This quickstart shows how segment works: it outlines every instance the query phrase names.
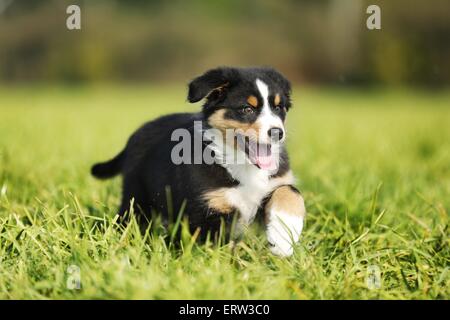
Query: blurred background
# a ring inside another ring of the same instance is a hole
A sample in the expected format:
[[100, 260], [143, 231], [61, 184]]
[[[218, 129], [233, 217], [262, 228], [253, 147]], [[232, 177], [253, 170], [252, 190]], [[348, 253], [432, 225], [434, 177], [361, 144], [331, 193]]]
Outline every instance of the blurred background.
[[[284, 1], [262, 0], [188, 0], [101, 0], [91, 1], [31, 0], [0, 0], [0, 84], [33, 83], [85, 84], [101, 82], [185, 82], [205, 70], [220, 65], [270, 65], [280, 70], [291, 80], [299, 83], [356, 86], [417, 86], [429, 88], [441, 88], [450, 84], [450, 4], [448, 0], [420, 1], [403, 0], [389, 1], [322, 0]], [[70, 3], [81, 6], [81, 30], [69, 31], [66, 27], [66, 8]], [[367, 30], [366, 25], [366, 7], [372, 3], [381, 6], [381, 30]]]

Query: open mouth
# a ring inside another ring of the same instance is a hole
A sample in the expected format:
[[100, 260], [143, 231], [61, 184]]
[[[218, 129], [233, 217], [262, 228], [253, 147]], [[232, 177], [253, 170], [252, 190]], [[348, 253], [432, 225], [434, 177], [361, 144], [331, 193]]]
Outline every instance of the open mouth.
[[238, 135], [238, 146], [243, 150], [244, 150], [251, 163], [263, 170], [272, 170], [276, 169], [277, 165], [275, 160], [275, 156], [272, 151], [272, 144], [258, 143], [258, 142], [241, 135]]

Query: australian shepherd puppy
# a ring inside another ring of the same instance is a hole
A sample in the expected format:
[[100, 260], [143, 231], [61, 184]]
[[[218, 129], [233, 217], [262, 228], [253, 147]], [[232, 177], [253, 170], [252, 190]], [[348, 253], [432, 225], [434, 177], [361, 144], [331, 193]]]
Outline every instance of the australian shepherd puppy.
[[288, 157], [284, 144], [286, 137], [285, 119], [291, 104], [290, 98], [291, 88], [287, 79], [272, 68], [244, 68], [222, 67], [210, 70], [189, 83], [188, 101], [192, 103], [205, 100], [200, 113], [182, 113], [167, 115], [145, 124], [131, 136], [125, 148], [111, 160], [93, 166], [92, 173], [95, 177], [103, 179], [123, 174], [123, 193], [119, 215], [124, 216], [132, 210], [136, 216], [149, 222], [155, 214], [160, 214], [166, 223], [179, 214], [188, 217], [191, 232], [198, 232], [203, 240], [208, 236], [216, 236], [225, 229], [227, 234], [238, 235], [258, 216], [263, 218], [271, 251], [279, 256], [290, 256], [302, 230], [305, 213], [303, 198], [294, 185], [294, 177], [289, 167]]

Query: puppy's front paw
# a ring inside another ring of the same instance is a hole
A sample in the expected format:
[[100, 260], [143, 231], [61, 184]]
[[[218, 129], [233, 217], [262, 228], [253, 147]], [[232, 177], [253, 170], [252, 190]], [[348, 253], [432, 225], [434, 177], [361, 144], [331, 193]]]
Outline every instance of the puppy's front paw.
[[276, 255], [282, 257], [287, 257], [293, 255], [293, 246], [299, 239], [303, 226], [303, 217], [282, 212], [271, 211], [269, 218], [269, 221], [267, 225], [267, 238], [270, 245], [271, 252]]

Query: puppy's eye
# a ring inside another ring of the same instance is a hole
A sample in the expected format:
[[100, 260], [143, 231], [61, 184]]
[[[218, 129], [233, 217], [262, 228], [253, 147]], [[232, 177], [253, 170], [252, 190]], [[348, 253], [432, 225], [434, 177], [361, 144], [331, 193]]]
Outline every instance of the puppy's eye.
[[254, 113], [254, 109], [252, 107], [245, 105], [241, 107], [241, 110], [240, 108], [241, 113], [246, 114], [252, 114]]
[[278, 112], [282, 112], [280, 111], [284, 110], [284, 107], [282, 105], [278, 105], [274, 107], [274, 111]]

